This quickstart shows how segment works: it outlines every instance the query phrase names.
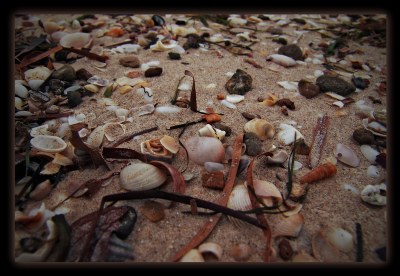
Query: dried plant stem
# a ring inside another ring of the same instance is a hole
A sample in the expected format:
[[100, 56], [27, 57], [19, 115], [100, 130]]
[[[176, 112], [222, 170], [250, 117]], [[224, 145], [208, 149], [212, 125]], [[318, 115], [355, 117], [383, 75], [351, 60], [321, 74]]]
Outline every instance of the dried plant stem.
[[327, 132], [329, 124], [329, 118], [326, 114], [322, 117], [318, 117], [317, 124], [314, 130], [314, 136], [310, 151], [308, 160], [308, 164], [310, 168], [314, 168], [319, 165], [318, 164], [320, 160], [322, 152], [323, 147], [325, 143], [326, 139]]
[[113, 148], [111, 147], [116, 147], [121, 144], [131, 139], [136, 136], [151, 132], [155, 130], [158, 130], [158, 126], [157, 126], [137, 132], [133, 133], [130, 133], [123, 136], [117, 140], [107, 145], [107, 147]]

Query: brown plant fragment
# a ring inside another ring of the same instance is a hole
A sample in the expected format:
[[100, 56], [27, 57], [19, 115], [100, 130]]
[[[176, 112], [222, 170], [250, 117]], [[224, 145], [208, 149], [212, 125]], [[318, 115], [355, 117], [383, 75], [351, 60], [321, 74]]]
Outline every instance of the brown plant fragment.
[[327, 131], [329, 123], [329, 118], [326, 114], [322, 117], [318, 117], [317, 124], [314, 130], [313, 141], [309, 155], [308, 162], [309, 168], [313, 168], [317, 166], [321, 157], [323, 147], [326, 139]]
[[254, 66], [256, 68], [260, 69], [264, 68], [253, 60], [254, 59], [245, 58], [244, 60], [245, 62], [250, 64]]
[[221, 171], [216, 171], [214, 172], [206, 172], [202, 174], [202, 186], [205, 187], [213, 189], [223, 190], [225, 184], [224, 181], [224, 173]]
[[295, 106], [294, 102], [289, 99], [285, 98], [281, 99], [280, 99], [274, 104], [281, 106], [285, 106], [291, 110], [295, 110]]

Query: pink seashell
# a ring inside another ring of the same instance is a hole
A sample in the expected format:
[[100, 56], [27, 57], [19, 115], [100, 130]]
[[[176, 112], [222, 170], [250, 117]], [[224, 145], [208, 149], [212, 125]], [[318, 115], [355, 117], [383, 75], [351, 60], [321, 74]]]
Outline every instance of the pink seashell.
[[184, 145], [187, 151], [188, 151], [189, 159], [198, 164], [202, 165], [206, 162], [214, 162], [221, 163], [225, 158], [225, 150], [220, 140], [216, 138], [212, 137], [201, 137], [195, 136], [190, 138], [185, 141]]
[[337, 159], [342, 162], [352, 167], [358, 167], [360, 164], [360, 160], [353, 150], [346, 146], [342, 144], [338, 143], [337, 145], [334, 153]]

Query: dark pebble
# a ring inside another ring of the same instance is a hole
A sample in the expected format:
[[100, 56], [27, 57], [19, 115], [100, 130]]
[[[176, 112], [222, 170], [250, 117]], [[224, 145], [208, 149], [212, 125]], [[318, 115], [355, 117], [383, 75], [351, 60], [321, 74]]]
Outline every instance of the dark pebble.
[[41, 245], [42, 247], [43, 242], [39, 238], [33, 237], [31, 238], [22, 238], [20, 241], [21, 248], [22, 248], [24, 252], [32, 253], [38, 250]]
[[151, 77], [160, 76], [162, 74], [162, 70], [163, 71], [161, 67], [152, 67], [148, 69], [145, 72], [145, 77]]
[[369, 80], [358, 77], [353, 77], [352, 79], [352, 83], [356, 86], [355, 87], [360, 89], [363, 90], [369, 86]]
[[240, 69], [237, 69], [234, 75], [229, 79], [225, 85], [226, 90], [231, 94], [235, 94], [244, 95], [244, 94], [252, 89], [252, 78], [249, 74], [244, 71]]
[[272, 27], [268, 29], [268, 32], [272, 34], [276, 34], [281, 35], [283, 34], [283, 30], [280, 28], [274, 27]]
[[72, 66], [67, 64], [67, 65], [62, 66], [61, 68], [53, 72], [52, 77], [53, 79], [57, 79], [70, 82], [74, 81], [76, 78], [76, 74], [75, 70]]
[[119, 221], [120, 225], [117, 230], [114, 231], [117, 236], [121, 239], [124, 239], [128, 237], [128, 236], [132, 231], [135, 225], [137, 218], [137, 214], [134, 208], [132, 207], [127, 207], [129, 208], [128, 210], [123, 217], [121, 217]]
[[287, 40], [285, 38], [281, 37], [277, 38], [272, 39], [273, 42], [276, 42], [283, 45], [287, 45]]
[[140, 67], [140, 59], [139, 61], [138, 57], [131, 55], [132, 56], [128, 56], [121, 58], [120, 57], [119, 63], [124, 66], [127, 67], [136, 68]]
[[80, 69], [76, 71], [76, 76], [78, 79], [86, 81], [93, 76], [92, 74], [85, 69], [83, 68]]
[[298, 84], [299, 92], [302, 96], [306, 97], [307, 99], [312, 98], [316, 96], [320, 93], [320, 89], [319, 86], [307, 81], [303, 79], [301, 80], [300, 80]]
[[165, 25], [165, 20], [159, 15], [153, 15], [151, 19], [153, 20], [156, 26], [161, 26]]
[[333, 92], [338, 94], [342, 96], [346, 96], [350, 94], [355, 91], [356, 87], [352, 84], [338, 77], [322, 76], [321, 76], [317, 78], [316, 83], [319, 87], [322, 92]]
[[375, 162], [376, 160], [376, 164], [377, 163], [381, 166], [386, 169], [386, 153], [379, 153], [381, 154], [377, 155]]
[[376, 249], [375, 252], [379, 258], [380, 259], [383, 261], [386, 261], [386, 253], [387, 249], [386, 247], [383, 247]]
[[179, 53], [169, 52], [168, 55], [171, 60], [180, 60], [181, 58], [180, 54]]
[[76, 91], [72, 91], [68, 92], [67, 96], [68, 100], [68, 106], [71, 108], [78, 106], [82, 101], [81, 93], [79, 91], [75, 90]]
[[241, 158], [239, 162], [237, 173], [237, 175], [241, 174], [244, 170], [246, 170], [250, 163], [250, 160], [249, 159]]
[[284, 239], [280, 241], [278, 246], [279, 248], [279, 254], [283, 260], [289, 260], [292, 258], [293, 254], [293, 250], [288, 240], [286, 239]]
[[303, 53], [299, 46], [295, 44], [288, 44], [290, 45], [286, 45], [279, 48], [278, 53], [279, 54], [287, 56], [292, 58], [295, 60], [304, 60]]
[[185, 37], [187, 37], [187, 41], [184, 43], [182, 47], [186, 50], [190, 48], [194, 48], [196, 49], [200, 47], [199, 43], [205, 42], [204, 41], [204, 39], [200, 36], [196, 34], [190, 34]]
[[50, 106], [47, 108], [46, 108], [45, 112], [48, 114], [56, 114], [60, 112], [60, 107], [59, 107], [56, 105], [52, 105]]
[[246, 145], [246, 153], [250, 156], [255, 156], [261, 153], [262, 151], [262, 143], [255, 133], [254, 133], [248, 132], [250, 133], [245, 133], [244, 138], [244, 140], [243, 140]]
[[251, 120], [255, 118], [261, 118], [260, 116], [256, 114], [256, 115], [250, 113], [244, 112], [240, 113], [242, 114], [242, 116], [248, 120]]
[[373, 144], [375, 143], [375, 139], [373, 134], [369, 131], [364, 128], [357, 128], [353, 133], [353, 137], [360, 145], [367, 144]]
[[214, 127], [221, 130], [226, 132], [225, 136], [230, 136], [232, 132], [231, 128], [230, 127], [218, 122], [216, 123], [214, 123]]
[[64, 86], [65, 87], [67, 83], [63, 81], [56, 79], [50, 79], [48, 85], [49, 83], [49, 87], [50, 91], [57, 95], [61, 95], [64, 90]]
[[291, 110], [295, 110], [295, 106], [294, 102], [289, 99], [285, 98], [281, 99], [277, 101], [276, 100], [276, 105], [281, 106], [285, 106]]

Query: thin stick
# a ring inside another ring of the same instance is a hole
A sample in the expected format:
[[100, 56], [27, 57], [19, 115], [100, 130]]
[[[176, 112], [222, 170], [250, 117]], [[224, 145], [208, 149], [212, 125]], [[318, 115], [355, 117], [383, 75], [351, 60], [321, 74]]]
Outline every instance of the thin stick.
[[133, 133], [132, 133], [125, 135], [119, 139], [107, 145], [107, 147], [116, 147], [121, 144], [131, 139], [136, 136], [150, 132], [155, 131], [153, 130], [158, 130], [158, 126], [157, 126], [137, 132]]

